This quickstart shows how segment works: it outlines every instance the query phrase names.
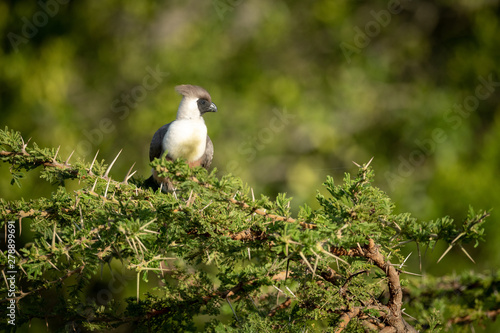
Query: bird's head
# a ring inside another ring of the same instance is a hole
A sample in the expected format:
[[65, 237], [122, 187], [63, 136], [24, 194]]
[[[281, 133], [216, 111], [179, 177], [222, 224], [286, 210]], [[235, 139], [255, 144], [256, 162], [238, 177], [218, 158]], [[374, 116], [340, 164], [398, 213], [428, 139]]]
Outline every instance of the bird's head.
[[190, 85], [179, 85], [174, 89], [183, 96], [183, 98], [179, 106], [177, 114], [177, 119], [197, 119], [201, 118], [204, 113], [209, 112], [216, 112], [217, 108], [215, 104], [211, 101], [211, 97], [209, 93], [203, 88], [198, 86]]

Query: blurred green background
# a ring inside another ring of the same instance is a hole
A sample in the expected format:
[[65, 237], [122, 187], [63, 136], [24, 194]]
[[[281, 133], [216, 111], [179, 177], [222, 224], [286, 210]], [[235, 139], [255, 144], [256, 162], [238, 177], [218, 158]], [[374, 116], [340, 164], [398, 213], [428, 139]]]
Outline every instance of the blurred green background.
[[[149, 177], [148, 150], [152, 134], [162, 125], [174, 120], [180, 97], [173, 89], [178, 84], [196, 84], [207, 88], [220, 112], [204, 116], [215, 147], [214, 163], [220, 175], [231, 173], [242, 178], [258, 193], [273, 197], [281, 191], [293, 197], [294, 209], [306, 202], [316, 208], [315, 195], [328, 174], [340, 183], [345, 172], [357, 172], [352, 160], [361, 164], [373, 157], [377, 185], [394, 199], [398, 213], [408, 211], [422, 220], [448, 215], [462, 221], [470, 204], [477, 209], [493, 209], [487, 227], [486, 243], [475, 249], [472, 243], [466, 247], [477, 263], [473, 265], [460, 250], [452, 250], [439, 265], [435, 263], [446, 247], [440, 246], [425, 256], [423, 271], [441, 275], [472, 269], [480, 271], [499, 268], [500, 219], [496, 209], [500, 198], [498, 170], [500, 165], [500, 78], [498, 71], [500, 56], [499, 1], [420, 1], [277, 1], [251, 0], [172, 1], [1, 1], [0, 6], [0, 29], [3, 39], [0, 51], [0, 126], [15, 129], [41, 146], [60, 147], [60, 155], [90, 161], [99, 149], [99, 157], [109, 162], [123, 149], [111, 174], [120, 181], [134, 161], [138, 176]], [[6, 199], [31, 198], [50, 194], [55, 187], [38, 178], [38, 173], [28, 174], [21, 188], [10, 185], [9, 166], [0, 165], [0, 195]], [[417, 255], [411, 256], [409, 270], [418, 271]]]

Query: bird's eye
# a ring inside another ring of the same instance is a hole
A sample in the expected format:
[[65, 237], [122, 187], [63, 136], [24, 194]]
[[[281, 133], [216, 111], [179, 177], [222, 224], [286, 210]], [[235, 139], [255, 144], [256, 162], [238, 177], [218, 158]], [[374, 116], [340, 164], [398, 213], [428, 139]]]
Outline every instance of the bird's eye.
[[206, 100], [202, 100], [201, 99], [200, 104], [205, 105], [206, 104]]

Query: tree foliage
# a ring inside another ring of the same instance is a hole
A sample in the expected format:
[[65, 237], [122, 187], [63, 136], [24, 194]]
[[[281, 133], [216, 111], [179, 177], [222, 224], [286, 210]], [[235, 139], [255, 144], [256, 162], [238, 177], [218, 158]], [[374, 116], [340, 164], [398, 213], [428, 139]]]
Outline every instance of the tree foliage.
[[[489, 212], [469, 210], [467, 218], [460, 224], [447, 217], [422, 222], [408, 214], [395, 214], [393, 202], [384, 192], [372, 185], [374, 173], [369, 164], [360, 165], [356, 175], [345, 174], [344, 181], [337, 185], [330, 176], [324, 183], [329, 195], [317, 194], [318, 210], [304, 204], [294, 218], [290, 212], [291, 199], [282, 193], [273, 200], [265, 196], [255, 196], [253, 190], [232, 174], [219, 178], [201, 168], [190, 169], [183, 161], [154, 160], [151, 166], [175, 181], [177, 188], [173, 193], [165, 194], [142, 187], [142, 178], [133, 178], [132, 167], [123, 181], [113, 180], [109, 173], [117, 158], [109, 166], [96, 158], [91, 162], [63, 160], [57, 150], [26, 143], [17, 131], [0, 131], [0, 156], [5, 165], [10, 165], [13, 183], [22, 184], [23, 174], [40, 168], [40, 177], [54, 184], [53, 195], [29, 200], [0, 200], [0, 222], [5, 228], [9, 221], [19, 221], [19, 231], [29, 229], [32, 238], [17, 245], [18, 275], [16, 295], [17, 325], [26, 325], [36, 319], [45, 320], [50, 330], [101, 330], [126, 327], [139, 331], [156, 331], [267, 332], [282, 331], [355, 332], [385, 330], [395, 332], [414, 332], [418, 329], [434, 331], [476, 323], [498, 315], [499, 301], [494, 292], [500, 282], [498, 273], [469, 273], [458, 276], [417, 276], [406, 270], [405, 243], [415, 242], [419, 248], [432, 247], [438, 242], [458, 247], [468, 256], [466, 248], [478, 245], [484, 236], [483, 224]], [[124, 272], [134, 274], [137, 284], [136, 297], [127, 297], [116, 291], [104, 303], [86, 298], [88, 288], [108, 265], [114, 280]], [[64, 183], [79, 181], [78, 189], [70, 192]], [[2, 270], [7, 266], [7, 251], [2, 251]], [[144, 289], [144, 283], [157, 278], [159, 283]], [[58, 300], [50, 306], [46, 306], [47, 294]], [[2, 324], [4, 329], [13, 330], [12, 326]], [[6, 307], [2, 306], [2, 317], [6, 316]], [[0, 302], [5, 304], [9, 299], [3, 296]], [[8, 290], [2, 285], [2, 295]]]

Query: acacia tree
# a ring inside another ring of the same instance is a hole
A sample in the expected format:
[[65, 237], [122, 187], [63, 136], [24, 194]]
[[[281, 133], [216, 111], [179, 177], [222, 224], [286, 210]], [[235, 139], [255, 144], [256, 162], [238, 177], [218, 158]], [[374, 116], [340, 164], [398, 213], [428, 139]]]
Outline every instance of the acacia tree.
[[[56, 150], [26, 144], [19, 132], [0, 130], [0, 158], [10, 168], [13, 183], [22, 182], [23, 172], [40, 169], [40, 177], [55, 184], [53, 195], [32, 200], [0, 200], [0, 222], [7, 229], [13, 222], [32, 232], [32, 239], [16, 246], [16, 290], [9, 296], [9, 284], [1, 285], [2, 318], [7, 318], [9, 304], [15, 300], [15, 326], [2, 322], [2, 329], [13, 330], [35, 319], [43, 319], [51, 331], [107, 330], [124, 327], [138, 331], [225, 331], [262, 332], [282, 331], [361, 332], [365, 331], [412, 332], [421, 329], [433, 331], [466, 325], [499, 315], [498, 301], [492, 292], [500, 283], [497, 274], [468, 273], [461, 276], [415, 277], [405, 270], [404, 243], [415, 242], [419, 247], [432, 246], [439, 241], [459, 247], [467, 254], [465, 246], [470, 243], [477, 245], [484, 235], [483, 222], [489, 213], [470, 210], [467, 218], [459, 225], [447, 216], [433, 221], [419, 221], [408, 214], [393, 214], [394, 205], [384, 192], [371, 185], [374, 174], [368, 163], [360, 167], [355, 177], [347, 173], [342, 184], [336, 185], [330, 176], [324, 183], [329, 195], [317, 194], [319, 209], [303, 206], [294, 218], [290, 212], [290, 199], [283, 194], [272, 200], [264, 196], [257, 198], [238, 178], [228, 175], [219, 178], [201, 168], [190, 169], [183, 161], [170, 162], [158, 159], [151, 164], [161, 175], [170, 177], [176, 183], [177, 191], [167, 194], [142, 187], [142, 180], [133, 178], [130, 170], [122, 182], [113, 179], [108, 175], [116, 159], [109, 166], [95, 158], [91, 163], [63, 161]], [[104, 303], [85, 297], [89, 286], [108, 264], [114, 276], [132, 273], [137, 280], [137, 296], [125, 299], [119, 291]], [[146, 290], [139, 288], [139, 282], [157, 277], [161, 280], [157, 286]], [[63, 183], [74, 178], [81, 183], [79, 190], [68, 191]], [[9, 270], [9, 250], [5, 249], [0, 263], [3, 271]], [[110, 265], [111, 261], [121, 263], [121, 272]], [[48, 295], [54, 299], [48, 307]]]

